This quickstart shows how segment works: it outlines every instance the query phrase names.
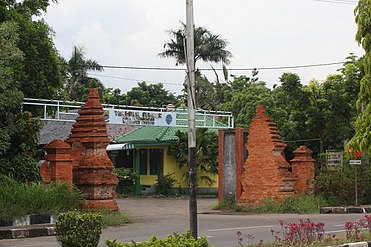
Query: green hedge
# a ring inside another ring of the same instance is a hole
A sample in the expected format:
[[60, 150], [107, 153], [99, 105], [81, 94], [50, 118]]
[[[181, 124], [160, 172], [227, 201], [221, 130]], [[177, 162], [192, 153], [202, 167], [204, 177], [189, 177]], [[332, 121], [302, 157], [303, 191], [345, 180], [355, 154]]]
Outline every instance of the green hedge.
[[152, 236], [150, 240], [145, 242], [138, 243], [133, 241], [132, 243], [120, 243], [115, 240], [106, 240], [107, 247], [164, 247], [162, 246], [171, 247], [212, 247], [212, 245], [209, 245], [206, 237], [201, 237], [197, 239], [192, 237], [188, 230], [185, 234], [174, 233], [173, 235], [170, 235], [164, 239], [159, 239], [155, 236]]
[[75, 211], [69, 211], [71, 212], [63, 213], [59, 214], [58, 219], [55, 225], [56, 238], [62, 247], [94, 247], [98, 246], [99, 241], [101, 233], [102, 225], [102, 216], [97, 213], [82, 213]]

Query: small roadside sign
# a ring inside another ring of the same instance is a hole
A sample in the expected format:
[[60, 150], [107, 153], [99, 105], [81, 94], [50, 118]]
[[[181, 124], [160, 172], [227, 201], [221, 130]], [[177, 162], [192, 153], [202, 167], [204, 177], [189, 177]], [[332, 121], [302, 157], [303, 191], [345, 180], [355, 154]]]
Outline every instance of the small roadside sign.
[[361, 160], [349, 160], [349, 164], [352, 165], [361, 165]]

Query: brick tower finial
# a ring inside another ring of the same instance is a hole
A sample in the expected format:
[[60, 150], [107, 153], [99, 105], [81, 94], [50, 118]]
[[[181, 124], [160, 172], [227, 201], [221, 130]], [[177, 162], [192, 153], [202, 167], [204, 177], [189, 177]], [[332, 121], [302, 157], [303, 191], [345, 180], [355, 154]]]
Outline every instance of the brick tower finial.
[[261, 114], [265, 114], [265, 110], [263, 105], [261, 104], [260, 104], [256, 106], [256, 115]]

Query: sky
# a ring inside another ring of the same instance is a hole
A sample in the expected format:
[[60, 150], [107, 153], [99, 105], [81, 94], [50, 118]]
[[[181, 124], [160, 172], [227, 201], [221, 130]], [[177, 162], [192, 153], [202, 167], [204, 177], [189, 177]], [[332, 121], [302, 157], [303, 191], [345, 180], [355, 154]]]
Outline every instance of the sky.
[[[353, 11], [356, 5], [357, 0], [231, 0], [227, 1], [217, 0], [194, 0], [194, 17], [195, 25], [204, 27], [228, 42], [227, 49], [234, 55], [227, 67], [233, 75], [251, 75], [251, 70], [231, 70], [236, 69], [277, 67], [342, 62], [351, 53], [361, 57], [364, 53], [355, 40], [356, 27]], [[168, 31], [178, 29], [186, 19], [186, 0], [59, 0], [59, 3], [52, 3], [43, 17], [55, 32], [54, 40], [56, 47], [64, 58], [69, 59], [74, 45], [85, 47], [86, 58], [97, 60], [102, 65], [146, 67], [175, 67], [175, 59], [158, 57], [158, 53], [162, 52], [164, 43], [170, 39]], [[104, 72], [91, 72], [90, 76], [101, 79], [105, 87], [120, 88], [124, 93], [136, 86], [138, 82], [143, 81], [150, 83], [162, 83], [168, 91], [180, 95], [185, 75], [184, 71], [133, 70], [130, 69], [105, 69]], [[279, 84], [279, 77], [285, 72], [298, 73], [304, 85], [313, 79], [320, 81], [326, 80], [327, 75], [336, 73], [341, 65], [294, 69], [260, 70], [258, 76], [270, 88], [275, 84]], [[197, 62], [197, 68], [222, 68], [221, 64]], [[203, 71], [210, 81], [215, 81], [214, 72]], [[223, 74], [219, 71], [219, 77], [222, 81]]]

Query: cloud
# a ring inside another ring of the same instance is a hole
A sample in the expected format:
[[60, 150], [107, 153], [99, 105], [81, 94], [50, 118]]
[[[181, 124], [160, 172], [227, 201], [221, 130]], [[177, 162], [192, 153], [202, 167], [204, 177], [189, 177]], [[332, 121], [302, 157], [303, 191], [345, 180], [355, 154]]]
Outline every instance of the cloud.
[[[243, 68], [280, 66], [310, 64], [343, 61], [348, 54], [352, 52], [359, 56], [363, 53], [354, 40], [356, 28], [353, 14], [354, 5], [330, 4], [308, 0], [283, 0], [279, 1], [265, 0], [256, 1], [236, 0], [231, 1], [213, 0], [194, 1], [195, 26], [203, 26], [229, 42], [228, 48], [234, 56], [229, 68]], [[85, 46], [87, 50], [87, 57], [94, 59], [105, 65], [139, 66], [150, 67], [174, 67], [174, 59], [157, 57], [157, 54], [162, 51], [164, 42], [170, 38], [165, 30], [175, 29], [180, 26], [179, 20], [185, 22], [185, 0], [111, 0], [107, 1], [89, 0], [65, 0], [50, 6], [45, 18], [56, 33], [56, 45], [63, 56], [69, 57], [74, 44]], [[117, 70], [106, 70], [103, 75], [111, 75], [124, 78], [164, 82], [167, 89], [180, 93], [182, 86], [169, 84], [183, 84], [185, 72]], [[289, 70], [299, 74], [304, 84], [314, 78], [322, 80], [329, 74], [336, 73], [337, 66], [330, 67]], [[136, 85], [135, 81], [102, 77], [104, 84], [111, 87], [120, 87], [124, 92]], [[259, 72], [260, 79], [266, 81], [269, 87], [278, 82], [278, 77], [287, 70], [268, 71]], [[250, 75], [250, 71], [240, 71], [233, 74], [245, 74]], [[214, 79], [213, 73], [206, 73], [210, 80]], [[209, 64], [200, 64], [197, 66], [210, 68]], [[217, 68], [222, 66], [213, 64]]]

